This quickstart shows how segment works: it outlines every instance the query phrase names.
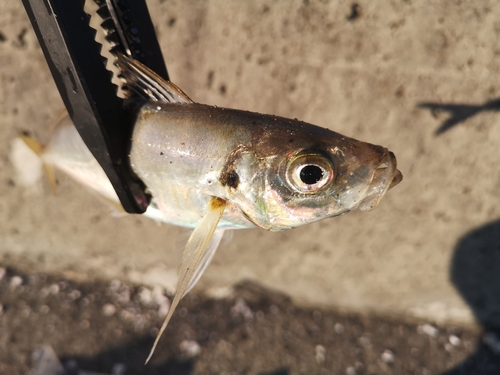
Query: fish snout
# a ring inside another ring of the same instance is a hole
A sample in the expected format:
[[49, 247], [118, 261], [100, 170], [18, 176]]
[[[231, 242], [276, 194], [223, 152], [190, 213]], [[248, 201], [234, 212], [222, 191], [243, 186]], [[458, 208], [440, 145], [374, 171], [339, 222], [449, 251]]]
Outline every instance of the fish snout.
[[369, 211], [376, 207], [387, 191], [401, 182], [403, 177], [402, 173], [397, 168], [397, 164], [395, 156], [393, 152], [386, 150], [381, 162], [374, 171], [366, 196], [361, 203], [359, 207], [360, 211]]

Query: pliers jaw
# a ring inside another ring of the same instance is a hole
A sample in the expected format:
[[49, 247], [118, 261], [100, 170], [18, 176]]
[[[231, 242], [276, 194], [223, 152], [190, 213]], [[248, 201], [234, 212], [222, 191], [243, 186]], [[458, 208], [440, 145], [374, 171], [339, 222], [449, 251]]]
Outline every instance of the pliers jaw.
[[[144, 185], [132, 172], [129, 165], [129, 152], [133, 123], [133, 116], [124, 105], [124, 99], [117, 97], [117, 88], [111, 81], [112, 75], [105, 67], [106, 62], [101, 55], [101, 46], [95, 41], [96, 31], [89, 26], [89, 15], [84, 12], [84, 0], [23, 0], [23, 2], [65, 106], [82, 138], [109, 178], [125, 210], [130, 213], [142, 213], [146, 210], [150, 200]], [[144, 0], [96, 0], [100, 8], [113, 7], [114, 17], [106, 18], [106, 24], [122, 34], [123, 39], [115, 38], [114, 42], [117, 49], [140, 61], [168, 81], [168, 74], [148, 11]]]

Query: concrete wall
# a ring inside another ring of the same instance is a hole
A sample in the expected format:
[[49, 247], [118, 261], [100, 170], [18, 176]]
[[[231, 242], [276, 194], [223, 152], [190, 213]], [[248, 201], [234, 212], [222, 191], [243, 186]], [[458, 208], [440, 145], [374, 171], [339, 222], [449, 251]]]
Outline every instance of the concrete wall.
[[[150, 0], [149, 4], [172, 80], [197, 102], [299, 118], [356, 138], [386, 146], [395, 152], [405, 181], [387, 195], [378, 209], [368, 213], [357, 212], [283, 233], [268, 233], [261, 230], [240, 231], [220, 251], [197, 287], [214, 293], [245, 278], [288, 293], [300, 304], [328, 306], [353, 311], [417, 316], [432, 320], [471, 323], [474, 317], [460, 292], [483, 323], [500, 325], [500, 250], [499, 159], [500, 137], [498, 92], [500, 88], [500, 7], [496, 1], [359, 1], [360, 17], [349, 20], [351, 1], [166, 1]], [[138, 216], [113, 218], [99, 200], [61, 174], [59, 196], [52, 196], [46, 185], [37, 191], [23, 189], [13, 181], [14, 173], [9, 160], [10, 142], [20, 130], [29, 130], [44, 142], [50, 137], [50, 121], [57, 116], [63, 105], [20, 1], [6, 0], [0, 6], [0, 263], [28, 270], [61, 273], [77, 278], [121, 278], [173, 286], [179, 254], [174, 241], [180, 229], [156, 224]], [[419, 108], [419, 103], [433, 103], [433, 109]]]

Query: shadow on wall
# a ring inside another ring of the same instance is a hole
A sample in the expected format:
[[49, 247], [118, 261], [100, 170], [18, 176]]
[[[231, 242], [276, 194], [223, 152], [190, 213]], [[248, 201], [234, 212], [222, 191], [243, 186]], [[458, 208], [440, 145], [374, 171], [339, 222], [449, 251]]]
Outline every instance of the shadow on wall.
[[462, 363], [444, 375], [496, 375], [500, 374], [500, 219], [470, 232], [460, 239], [455, 249], [450, 271], [452, 282], [461, 295], [471, 308], [477, 320], [482, 326], [485, 332], [476, 352]]
[[420, 108], [429, 109], [435, 117], [440, 112], [447, 112], [450, 116], [435, 132], [436, 137], [437, 136], [457, 125], [476, 115], [481, 112], [491, 111], [495, 112], [500, 111], [500, 98], [491, 100], [481, 105], [457, 104], [426, 103], [420, 103], [416, 106]]

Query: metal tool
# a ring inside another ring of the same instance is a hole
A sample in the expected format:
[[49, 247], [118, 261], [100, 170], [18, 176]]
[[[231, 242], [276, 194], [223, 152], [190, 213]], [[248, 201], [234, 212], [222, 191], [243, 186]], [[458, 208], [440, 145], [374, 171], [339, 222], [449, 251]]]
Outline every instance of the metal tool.
[[124, 106], [124, 100], [119, 88], [112, 81], [117, 82], [115, 76], [106, 69], [107, 61], [100, 53], [110, 46], [119, 51], [141, 62], [167, 80], [169, 79], [167, 71], [146, 4], [144, 0], [86, 0], [95, 2], [102, 25], [92, 25], [104, 28], [109, 46], [102, 46], [96, 42], [96, 31], [89, 25], [90, 17], [84, 10], [85, 1], [80, 0], [22, 0], [66, 108], [82, 138], [109, 178], [125, 210], [130, 213], [143, 213], [149, 204], [150, 198], [145, 191], [145, 186], [134, 174], [129, 167], [128, 158], [132, 129], [133, 117]]

